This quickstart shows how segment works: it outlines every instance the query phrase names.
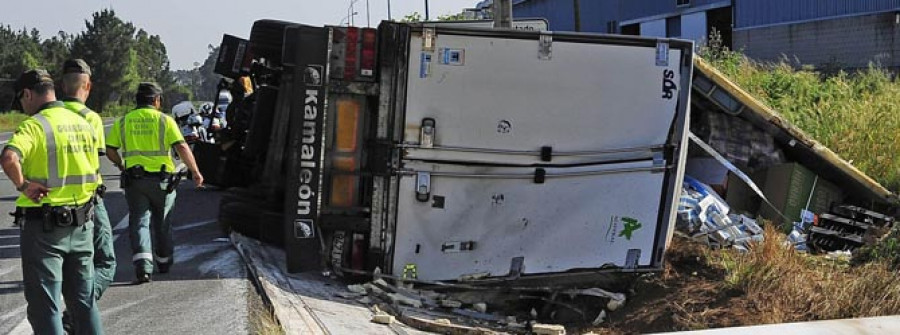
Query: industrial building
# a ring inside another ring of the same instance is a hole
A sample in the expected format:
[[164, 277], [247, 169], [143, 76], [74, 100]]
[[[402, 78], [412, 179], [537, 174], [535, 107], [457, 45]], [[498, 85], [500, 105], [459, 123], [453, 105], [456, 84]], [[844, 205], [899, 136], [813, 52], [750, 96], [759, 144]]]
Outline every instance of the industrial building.
[[[513, 0], [513, 16], [521, 18], [546, 18], [551, 30], [592, 32], [650, 36], [687, 38], [702, 44], [713, 29], [719, 30], [724, 43], [736, 50], [741, 50], [751, 58], [764, 61], [788, 60], [797, 65], [808, 64], [820, 67], [862, 68], [873, 62], [888, 68], [900, 68], [900, 40], [900, 0]], [[491, 6], [491, 0], [480, 2], [477, 7], [483, 8]]]

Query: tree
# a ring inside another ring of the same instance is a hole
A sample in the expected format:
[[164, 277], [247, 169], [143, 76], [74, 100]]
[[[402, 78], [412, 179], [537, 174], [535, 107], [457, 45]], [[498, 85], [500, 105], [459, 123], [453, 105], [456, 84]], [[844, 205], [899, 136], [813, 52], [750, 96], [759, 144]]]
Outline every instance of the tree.
[[198, 100], [211, 101], [215, 101], [217, 97], [217, 86], [222, 77], [219, 75], [214, 73], [214, 68], [219, 51], [219, 47], [211, 45], [208, 45], [209, 55], [202, 65], [197, 69], [198, 73], [197, 74], [199, 79], [198, 90], [196, 97]]
[[49, 39], [43, 41], [40, 46], [41, 46], [44, 67], [48, 70], [53, 78], [60, 78], [62, 70], [61, 66], [70, 56], [71, 45], [74, 37], [60, 30], [57, 35]]
[[135, 28], [131, 23], [125, 22], [118, 18], [113, 10], [105, 9], [92, 15], [93, 21], [85, 21], [87, 29], [72, 41], [72, 57], [83, 58], [92, 68], [92, 75], [93, 87], [91, 96], [87, 105], [98, 111], [103, 111], [105, 106], [111, 102], [121, 102], [124, 95], [131, 88], [136, 87], [138, 80], [139, 71], [128, 71], [137, 66], [132, 62], [139, 62], [133, 53]]
[[17, 31], [8, 26], [0, 26], [0, 61], [0, 109], [5, 111], [12, 101], [14, 94], [12, 91], [12, 82], [25, 70], [42, 67], [43, 63], [43, 54], [41, 49], [39, 33], [33, 29], [30, 31], [23, 29]]
[[163, 99], [163, 103], [168, 107], [186, 99], [183, 95], [184, 89], [179, 87], [170, 68], [170, 62], [167, 55], [166, 47], [158, 35], [151, 35], [142, 29], [139, 29], [135, 37], [135, 47], [138, 57], [138, 74], [144, 80], [154, 81], [160, 85], [164, 92]]
[[400, 21], [401, 22], [406, 22], [410, 23], [419, 22], [423, 21], [423, 17], [420, 13], [416, 12], [413, 12], [413, 13], [405, 15]]
[[160, 38], [119, 19], [112, 10], [103, 10], [92, 15], [92, 20], [85, 22], [87, 30], [77, 35], [60, 32], [51, 38], [41, 41], [39, 32], [35, 29], [14, 30], [8, 26], [0, 26], [0, 93], [0, 111], [10, 104], [13, 94], [10, 87], [14, 79], [25, 70], [33, 68], [46, 68], [54, 78], [61, 78], [61, 65], [67, 58], [83, 58], [92, 68], [93, 91], [87, 105], [102, 113], [110, 103], [123, 105], [117, 110], [122, 110], [133, 104], [133, 94], [139, 81], [155, 81], [165, 90], [164, 103], [172, 104], [189, 98], [189, 91], [177, 82], [171, 69], [165, 45]]

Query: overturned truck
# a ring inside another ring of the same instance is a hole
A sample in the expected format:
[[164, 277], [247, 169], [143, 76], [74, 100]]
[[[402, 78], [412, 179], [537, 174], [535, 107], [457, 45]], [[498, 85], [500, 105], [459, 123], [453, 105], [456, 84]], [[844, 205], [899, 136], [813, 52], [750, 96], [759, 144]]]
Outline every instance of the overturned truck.
[[221, 202], [220, 221], [247, 235], [285, 247], [289, 272], [328, 270], [340, 275], [365, 275], [373, 272], [414, 281], [516, 282], [523, 285], [572, 282], [620, 272], [660, 271], [666, 246], [671, 238], [684, 170], [692, 67], [692, 43], [683, 40], [453, 27], [385, 22], [376, 29], [331, 26], [317, 27], [270, 20], [256, 21], [249, 40], [225, 36], [216, 70], [228, 78], [251, 77], [255, 93], [234, 101], [235, 128], [223, 158], [216, 181], [231, 187]]

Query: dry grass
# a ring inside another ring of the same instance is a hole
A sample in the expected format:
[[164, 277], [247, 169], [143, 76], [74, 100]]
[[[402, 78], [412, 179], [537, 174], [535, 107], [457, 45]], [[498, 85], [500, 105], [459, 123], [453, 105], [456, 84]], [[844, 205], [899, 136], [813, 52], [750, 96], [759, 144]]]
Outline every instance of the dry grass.
[[250, 334], [259, 335], [284, 335], [285, 333], [283, 329], [278, 322], [271, 309], [266, 306], [261, 297], [254, 293], [251, 293], [252, 296], [248, 298], [248, 301]]
[[900, 276], [883, 263], [871, 263], [856, 267], [795, 252], [792, 248], [784, 246], [784, 236], [772, 228], [767, 226], [765, 242], [758, 245], [748, 254], [741, 254], [731, 251], [708, 252], [707, 257], [711, 264], [718, 264], [727, 271], [723, 289], [736, 289], [743, 292], [743, 297], [759, 306], [753, 313], [760, 323], [776, 323], [815, 320], [866, 317], [900, 314]]

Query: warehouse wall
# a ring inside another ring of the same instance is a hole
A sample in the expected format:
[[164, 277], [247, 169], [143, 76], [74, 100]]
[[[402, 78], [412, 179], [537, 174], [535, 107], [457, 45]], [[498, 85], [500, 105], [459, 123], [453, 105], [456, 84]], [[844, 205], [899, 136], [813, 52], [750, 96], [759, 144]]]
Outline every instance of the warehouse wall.
[[745, 29], [738, 29], [733, 32], [735, 50], [743, 50], [747, 56], [757, 60], [776, 61], [786, 56], [796, 65], [809, 64], [821, 67], [865, 68], [869, 62], [877, 62], [886, 67], [895, 68], [900, 67], [900, 26], [898, 14], [892, 13], [877, 14], [822, 20], [811, 22]]

